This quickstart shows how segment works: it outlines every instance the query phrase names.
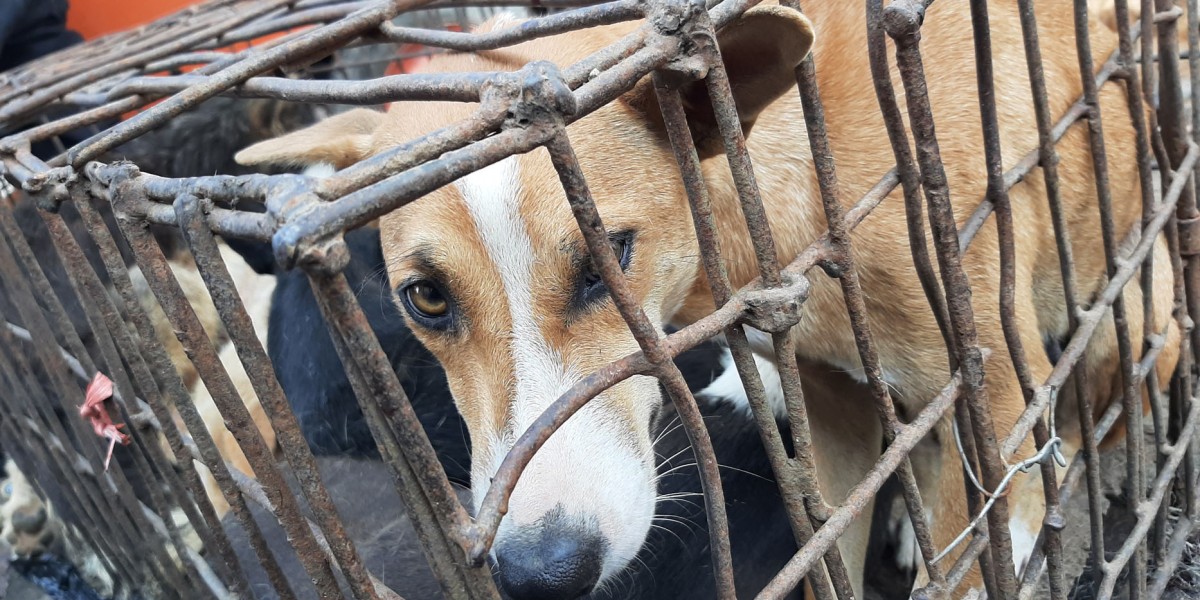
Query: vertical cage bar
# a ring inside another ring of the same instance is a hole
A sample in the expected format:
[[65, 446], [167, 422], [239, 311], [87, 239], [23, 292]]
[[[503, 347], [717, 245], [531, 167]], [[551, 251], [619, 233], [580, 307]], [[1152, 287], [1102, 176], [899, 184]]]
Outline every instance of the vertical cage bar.
[[330, 275], [309, 273], [310, 284], [326, 322], [330, 328], [336, 351], [346, 371], [361, 409], [382, 456], [393, 473], [397, 491], [406, 506], [431, 568], [444, 592], [451, 598], [494, 599], [499, 597], [487, 567], [466, 565], [456, 552], [469, 546], [463, 533], [469, 523], [466, 512], [456, 498], [399, 382], [343, 274]]
[[[760, 437], [779, 486], [786, 513], [798, 545], [802, 546], [810, 540], [817, 524], [807, 518], [809, 508], [804, 501], [805, 497], [823, 504], [816, 479], [811, 437], [806, 411], [802, 403], [789, 402], [789, 420], [791, 425], [795, 458], [789, 459], [779, 426], [765, 396], [765, 390], [744, 330], [740, 324], [725, 328], [724, 333], [743, 384]], [[699, 160], [678, 90], [671, 87], [659, 72], [654, 77], [657, 100], [680, 172], [700, 245], [702, 260], [715, 305], [719, 309], [728, 303], [734, 293], [722, 257], [714, 219]], [[821, 568], [810, 580], [814, 595], [820, 600], [833, 599], [833, 592]], [[793, 491], [798, 486], [802, 498]]]
[[[317, 546], [313, 535], [301, 518], [297, 499], [292, 496], [267, 447], [205, 333], [193, 309], [184, 299], [184, 293], [171, 273], [165, 257], [153, 238], [135, 217], [124, 212], [124, 203], [132, 201], [123, 192], [115, 191], [114, 204], [118, 211], [118, 225], [131, 247], [151, 289], [173, 326], [177, 335], [207, 388], [273, 503], [280, 510], [281, 524], [292, 542], [297, 555], [321, 595], [332, 597], [340, 593], [331, 568]], [[209, 469], [215, 474], [222, 462], [219, 455]], [[191, 404], [190, 396], [185, 402]]]
[[[850, 234], [844, 223], [835, 164], [825, 124], [824, 109], [817, 82], [815, 62], [811, 53], [796, 70], [796, 77], [805, 117], [805, 123], [827, 223], [832, 254], [827, 260], [835, 265], [832, 271], [837, 273], [859, 356], [879, 414], [885, 446], [892, 443], [900, 426], [890, 392], [884, 380], [878, 351], [873, 340], [865, 299], [851, 250]], [[946, 591], [943, 571], [933, 561], [935, 551], [931, 533], [910, 460], [905, 458], [895, 473], [900, 481], [910, 520], [933, 588], [930, 592], [937, 596]], [[919, 263], [922, 257], [927, 261], [923, 236], [910, 232], [910, 248], [914, 248], [914, 259]], [[919, 209], [916, 214], [906, 211], [906, 218], [920, 220]], [[798, 0], [785, 0], [785, 4], [801, 9]], [[901, 167], [901, 171], [913, 175], [911, 168]], [[941, 315], [935, 307], [935, 319]]]
[[[922, 1], [908, 2], [901, 0], [891, 4], [878, 16], [895, 44], [897, 63], [905, 90], [910, 122], [927, 202], [930, 222], [955, 343], [954, 351], [964, 377], [963, 400], [968, 407], [985, 487], [997, 490], [1005, 473], [990, 412], [982, 359], [970, 296], [971, 292], [962, 264], [957, 232], [946, 175], [941, 160], [925, 80], [923, 62], [919, 48], [920, 28], [925, 6]], [[993, 569], [984, 568], [984, 580], [995, 579], [997, 597], [1012, 598], [1016, 588], [1010, 537], [1007, 526], [1009, 513], [1006, 499], [998, 498], [987, 515]]]
[[[148, 354], [149, 364], [141, 366], [134, 359], [135, 372], [140, 372], [142, 378], [150, 377], [146, 384], [156, 386], [178, 411], [199, 453], [238, 522], [242, 526], [271, 586], [282, 600], [294, 600], [295, 596], [243, 498], [232, 479], [227, 466], [168, 355], [158, 340], [155, 328], [137, 296], [114, 238], [99, 214], [86, 199], [77, 199], [75, 204], [93, 236], [111, 279], [140, 338], [144, 352]], [[222, 529], [209, 501], [203, 483], [170, 415], [166, 413], [164, 430], [186, 476], [194, 498], [215, 530]], [[237, 558], [230, 547], [228, 553], [221, 552], [227, 567], [240, 579], [245, 579]]]
[[[157, 342], [157, 338], [146, 338], [144, 334], [140, 352], [127, 328], [112, 329], [119, 347], [134, 349], [124, 355], [137, 383], [161, 426], [175, 460], [173, 467], [167, 470], [167, 476], [175, 481], [174, 468], [179, 469], [191, 495], [181, 495], [181, 504], [200, 536], [206, 548], [213, 548], [222, 559], [220, 567], [232, 593], [245, 593], [249, 584], [208, 497], [190, 454], [185, 448], [180, 432], [168, 409], [166, 395], [151, 371], [145, 355], [151, 352], [149, 345]], [[73, 203], [87, 227], [98, 252], [105, 264], [114, 288], [121, 294], [121, 277], [128, 278], [121, 255], [106, 224], [92, 204], [89, 193], [81, 189], [74, 193]], [[137, 329], [139, 319], [127, 306], [126, 313]]]
[[[1077, 54], [1085, 98], [1088, 108], [1089, 139], [1098, 200], [1107, 274], [1111, 279], [1117, 271], [1117, 244], [1112, 215], [1112, 198], [1108, 179], [1106, 154], [1098, 87], [1093, 77], [1094, 69], [1090, 40], [1088, 7], [1086, 0], [1076, 0], [1074, 13]], [[1115, 298], [1111, 307], [1117, 335], [1122, 381], [1122, 394], [1128, 435], [1126, 439], [1126, 488], [1129, 500], [1136, 507], [1146, 497], [1141, 475], [1142, 428], [1141, 397], [1137, 390], [1133, 374], [1132, 345], [1129, 334], [1123, 296], [1120, 292]], [[1140, 598], [1145, 585], [1144, 560], [1141, 543], [1130, 567], [1130, 593], [1133, 598]], [[1101, 593], [1115, 585], [1117, 574], [1105, 567]], [[1096, 566], [1105, 564], [1102, 536], [1100, 540], [1093, 539], [1093, 544], [1099, 543], [1100, 548], [1092, 548]]]
[[[1062, 207], [1058, 169], [1059, 158], [1051, 132], [1052, 118], [1048, 104], [1048, 95], [1033, 0], [1018, 0], [1025, 54], [1038, 133], [1038, 155], [1054, 232], [1067, 319], [1067, 337], [1072, 336], [1078, 327], [1076, 282], [1072, 249]], [[1042, 465], [1042, 474], [1047, 503], [1047, 517], [1042, 534], [1041, 553], [1048, 565], [1051, 596], [1056, 599], [1066, 598], [1061, 531], [1065, 523], [1054, 466], [1047, 462]], [[1034, 431], [1035, 441], [1040, 447], [1048, 441], [1049, 433], [1046, 429], [1044, 419], [1039, 419]], [[1077, 385], [1082, 383], [1082, 372], [1076, 372], [1073, 376]], [[1030, 558], [1029, 566], [1040, 564], [1036, 556]], [[1039, 571], [1037, 567], [1026, 566], [1027, 573]], [[1055, 403], [1051, 403], [1050, 411], [1056, 410]]]
[[[106, 373], [114, 383], [117, 393], [130, 403], [136, 396], [117, 349], [112, 332], [124, 330], [125, 326], [110, 301], [97, 275], [92, 269], [74, 237], [59, 216], [42, 213], [43, 219], [51, 235], [57, 253], [84, 311], [100, 351], [100, 357]], [[133, 456], [137, 476], [144, 482], [149, 494], [150, 507], [166, 525], [180, 560], [187, 566], [193, 585], [198, 582], [199, 574], [189, 560], [186, 545], [173, 521], [157, 477], [151, 473], [151, 466], [141, 450], [152, 452], [158, 449], [157, 440], [145, 440], [137, 427], [130, 427], [128, 431], [136, 444], [126, 451]], [[118, 468], [113, 473], [123, 496], [131, 500], [136, 499], [122, 469]], [[167, 583], [183, 592], [183, 582], [173, 568], [168, 570]], [[124, 422], [131, 423], [127, 407], [117, 403]], [[144, 532], [153, 530], [143, 518], [138, 524]], [[0, 220], [7, 221], [7, 211], [0, 208]], [[171, 561], [164, 555], [165, 565]], [[166, 467], [165, 460], [158, 467]], [[31, 266], [26, 271], [31, 271], [37, 267]], [[165, 475], [165, 470], [159, 470], [160, 475]], [[189, 594], [198, 592], [188, 589]]]
[[[184, 194], [177, 198], [174, 205], [181, 232], [192, 251], [197, 267], [261, 405], [269, 418], [282, 454], [296, 476], [303, 494], [329, 544], [331, 551], [348, 582], [354, 596], [360, 599], [377, 600], [377, 596], [356, 549], [350, 540], [339, 518], [333, 501], [322, 481], [314, 459], [300, 431], [299, 425], [275, 376], [272, 364], [255, 333], [253, 325], [221, 256], [215, 238], [205, 222], [203, 202], [194, 195]], [[252, 423], [247, 411], [244, 419]]]
[[[17, 344], [7, 346], [14, 358], [18, 360], [27, 391], [42, 397], [43, 401], [34, 403], [40, 422], [44, 423], [66, 449], [73, 440], [77, 443], [86, 460], [86, 468], [69, 460], [70, 468], [81, 466], [94, 476], [95, 486], [83, 485], [84, 496], [81, 503], [85, 517], [104, 532], [99, 537], [121, 566], [127, 583], [134, 585], [145, 577], [145, 573], [130, 561], [126, 554], [119, 552], [120, 548], [138, 548], [142, 545], [131, 537], [132, 517], [127, 506], [114, 502], [115, 488], [106, 476], [96, 474], [94, 466], [103, 463], [95, 436], [80, 429], [74, 419], [67, 417], [72, 435], [67, 435], [67, 430], [52, 409], [57, 405], [68, 408], [68, 398], [82, 397], [82, 389], [64, 381], [66, 368], [61, 361], [61, 357], [39, 344], [33, 344], [34, 352], [28, 357], [20, 351]], [[22, 321], [35, 339], [53, 339], [53, 335], [36, 304], [11, 251], [8, 243], [0, 243], [0, 278]], [[37, 373], [33, 367], [40, 364], [42, 373], [50, 377], [50, 392], [58, 396], [57, 401], [47, 397], [35, 377]], [[55, 468], [59, 468], [60, 480], [69, 480], [68, 467], [55, 463]], [[12, 340], [6, 328], [2, 336]], [[73, 414], [69, 409], [63, 411], [67, 415]]]
[[[783, 285], [776, 247], [769, 224], [733, 97], [729, 76], [722, 61], [714, 61], [710, 66], [705, 82], [742, 212], [752, 243], [763, 284], [768, 287], [779, 287]], [[771, 336], [780, 374], [790, 419], [794, 416], [799, 425], [803, 425], [802, 403], [803, 397], [799, 384], [794, 344], [785, 331]], [[834, 544], [826, 554], [824, 562], [835, 591], [842, 600], [852, 595], [849, 585], [849, 576], [838, 548]], [[822, 516], [827, 510], [817, 487], [813, 501], [808, 507], [810, 515]], [[752, 372], [747, 368], [738, 370], [744, 381]], [[800, 471], [806, 470], [808, 465], [799, 463]], [[799, 430], [802, 436], [808, 430], [800, 426]], [[814, 528], [818, 527], [820, 518], [813, 521]], [[753, 362], [744, 360], [748, 368]], [[702, 14], [701, 19], [707, 19], [707, 14]], [[806, 60], [811, 64], [811, 57]]]
[[[1196, 350], [1192, 315], [1200, 315], [1200, 310], [1194, 310], [1200, 279], [1196, 274], [1196, 257], [1189, 255], [1185, 261], [1191, 268], [1174, 265], [1176, 277], [1176, 315], [1184, 342], [1182, 346], [1180, 364], [1177, 368], [1177, 378], [1179, 382], [1179, 394], [1171, 396], [1191, 399], [1194, 392], [1193, 368]], [[1195, 0], [1187, 0], [1187, 10], [1191, 114], [1191, 143], [1200, 146], [1200, 13], [1200, 3]], [[1197, 438], [1187, 440], [1189, 451], [1185, 461], [1188, 466], [1185, 479], [1186, 514], [1193, 520], [1200, 519], [1200, 504], [1197, 500], [1198, 474], [1200, 463]], [[1175, 249], [1173, 260], [1183, 263], [1182, 248], [1178, 241], [1182, 237], [1185, 215], [1191, 218], [1197, 217], [1196, 203], [1197, 183], [1200, 179], [1200, 162], [1192, 174], [1194, 195], [1180, 198], [1176, 214]]]
[[715, 453], [695, 400], [676, 365], [662, 348], [659, 329], [649, 319], [633, 297], [616, 256], [611, 252], [608, 235], [564, 129], [559, 128], [545, 145], [596, 268], [619, 310], [648, 360], [656, 366], [657, 373], [678, 411], [695, 455], [704, 494], [717, 596], [722, 600], [736, 598], [729, 541], [729, 532], [723, 492]]

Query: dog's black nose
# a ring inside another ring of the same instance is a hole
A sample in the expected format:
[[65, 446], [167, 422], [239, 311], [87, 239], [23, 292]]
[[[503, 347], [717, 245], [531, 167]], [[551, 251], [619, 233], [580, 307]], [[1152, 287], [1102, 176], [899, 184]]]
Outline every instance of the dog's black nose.
[[513, 600], [573, 600], [590, 593], [600, 578], [605, 547], [605, 542], [596, 528], [565, 517], [557, 509], [533, 525], [513, 532], [497, 544], [496, 552], [499, 580], [506, 594]]

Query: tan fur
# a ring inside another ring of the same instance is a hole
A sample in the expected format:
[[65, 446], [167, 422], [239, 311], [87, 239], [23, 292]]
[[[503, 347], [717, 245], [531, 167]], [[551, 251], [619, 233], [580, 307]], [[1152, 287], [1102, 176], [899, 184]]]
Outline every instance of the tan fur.
[[[158, 304], [139, 270], [135, 267], [130, 269], [131, 278], [155, 328], [159, 341], [164, 347], [192, 396], [192, 401], [226, 462], [247, 474], [254, 475], [236, 439], [228, 429], [213, 399], [186, 354], [163, 310]], [[213, 345], [218, 348], [218, 356], [234, 383], [237, 391], [269, 448], [274, 450], [276, 445], [274, 432], [232, 344], [228, 340], [222, 323], [206, 287], [189, 254], [172, 258], [169, 263], [175, 276]], [[224, 244], [219, 244], [219, 250], [240, 297], [253, 322], [260, 343], [265, 346], [271, 299], [276, 281], [274, 276], [256, 274], [241, 256]], [[229, 508], [211, 474], [204, 465], [197, 463], [208, 496], [219, 516], [224, 514]], [[171, 406], [172, 417], [182, 432], [188, 430], [175, 406]], [[165, 450], [168, 446], [164, 437], [160, 441]]]
[[369, 151], [373, 132], [383, 121], [384, 113], [364, 108], [358, 108], [331, 117], [322, 122], [329, 132], [336, 132], [336, 135], [323, 135], [321, 130], [306, 129], [289, 137], [286, 144], [279, 144], [284, 138], [264, 141], [238, 153], [235, 158], [239, 163], [246, 164], [272, 163], [296, 166], [294, 143], [310, 150], [305, 164], [326, 163], [340, 169], [352, 164]]
[[[198, 375], [176, 335], [174, 329], [138, 267], [133, 265], [128, 271], [135, 291], [155, 330], [158, 342], [163, 346], [187, 389], [191, 389], [197, 381]], [[220, 344], [225, 332], [214, 305], [190, 255], [181, 254], [168, 260], [172, 272], [183, 291], [186, 299], [193, 308], [210, 342], [216, 345]]]
[[[222, 243], [220, 250], [236, 286], [239, 295], [252, 321], [259, 341], [265, 348], [272, 294], [276, 283], [274, 276], [256, 274], [237, 253]], [[191, 398], [226, 462], [246, 474], [253, 476], [254, 472], [234, 436], [228, 429], [216, 404], [202, 381], [198, 381]], [[218, 356], [233, 382], [237, 391], [269, 449], [276, 450], [276, 436], [232, 343], [227, 341], [221, 346]], [[208, 495], [218, 516], [222, 516], [230, 509], [214, 479], [206, 467], [197, 463]]]
[[[643, 83], [635, 91], [571, 125], [567, 132], [608, 229], [637, 229], [629, 288], [652, 319], [684, 326], [714, 311], [677, 170], [661, 131], [651, 90]], [[486, 453], [479, 440], [500, 431], [509, 417], [515, 366], [506, 343], [513, 327], [499, 280], [458, 190], [450, 185], [382, 218], [382, 239], [393, 286], [413, 276], [440, 277], [467, 319], [456, 335], [413, 329], [446, 367], [451, 388], [470, 429], [477, 461]], [[826, 230], [798, 97], [787, 80], [795, 63], [768, 52], [772, 45], [735, 28], [720, 37], [745, 127], [752, 128], [747, 141], [780, 260], [788, 262]], [[855, 256], [879, 356], [896, 399], [909, 415], [918, 412], [950, 379], [945, 348], [910, 258], [901, 189], [896, 189], [854, 233]], [[804, 317], [792, 332], [811, 389], [813, 437], [819, 441], [820, 483], [834, 499], [840, 497], [878, 456], [879, 437], [868, 394], [837, 392], [836, 372], [862, 373], [838, 282], [814, 271]], [[569, 319], [565, 308], [570, 269], [559, 240], [580, 238], [545, 150], [520, 157], [520, 210], [536, 257], [532, 300], [542, 335], [575, 371], [585, 374], [637, 348], [611, 302], [580, 319]], [[818, 39], [813, 47], [843, 204], [857, 200], [894, 165], [867, 64], [863, 3], [826, 1], [805, 3]], [[967, 2], [933, 3], [925, 19], [921, 53], [956, 220], [963, 224], [985, 194], [984, 159]], [[1043, 382], [1052, 368], [1042, 349], [1043, 337], [1063, 337], [1067, 323], [1055, 243], [1041, 172], [1033, 172], [1010, 192], [1015, 224], [1017, 325], [1034, 382]], [[998, 234], [990, 223], [981, 230], [963, 260], [971, 285], [980, 346], [991, 349], [985, 383], [997, 436], [1003, 439], [1025, 407], [999, 322]], [[1077, 123], [1059, 143], [1061, 196], [1072, 242], [1080, 296], [1090, 300], [1105, 286], [1105, 263], [1086, 127]], [[1003, 158], [1007, 169], [1037, 145], [1037, 133], [1015, 1], [989, 3]], [[696, 85], [685, 89], [729, 276], [736, 287], [758, 276], [754, 254], [726, 161], [713, 135]], [[427, 65], [430, 71], [511, 70], [538, 58], [568, 66], [631, 30], [629, 24], [548, 38], [477, 56], [438, 56]], [[1114, 82], [1102, 88], [1101, 100], [1116, 232], [1128, 232], [1141, 214], [1133, 135], [1123, 89]], [[1082, 94], [1069, 2], [1041, 2], [1037, 13], [1051, 113], [1060, 116]], [[945, 421], [936, 430], [942, 457], [914, 464], [934, 519], [934, 541], [942, 548], [967, 524], [960, 465]], [[466, 117], [474, 106], [449, 103], [395, 103], [360, 159]], [[316, 163], [328, 160], [327, 146], [357, 146], [357, 140], [326, 141], [341, 128], [328, 123], [243, 151], [239, 161]], [[1098, 414], [1112, 400], [1117, 350], [1109, 318], [1084, 357]], [[628, 424], [628, 443], [646, 444], [643, 404], [626, 382], [597, 399], [602, 410]], [[1168, 348], [1179, 339], [1170, 315], [1171, 272], [1159, 239], [1155, 263], [1155, 329], [1168, 327]], [[1017, 521], [1036, 528], [1042, 517], [1040, 482], [1036, 475], [1019, 477], [1008, 500]], [[858, 519], [841, 543], [860, 595], [865, 519]], [[1094, 19], [1090, 33], [1097, 68], [1116, 46], [1116, 36]], [[800, 38], [806, 29], [773, 8], [755, 9], [745, 22], [762, 19]], [[1132, 334], [1140, 358], [1141, 304], [1135, 281], [1125, 290]], [[1165, 386], [1176, 360], [1176, 347], [1159, 358], [1159, 384]], [[1018, 460], [1035, 453], [1030, 439], [1016, 453]], [[425, 274], [417, 251], [439, 271]], [[851, 434], [862, 437], [856, 444], [837, 444]], [[297, 141], [322, 140], [309, 149]], [[903, 89], [895, 68], [892, 84]], [[965, 583], [978, 585], [977, 572]]]

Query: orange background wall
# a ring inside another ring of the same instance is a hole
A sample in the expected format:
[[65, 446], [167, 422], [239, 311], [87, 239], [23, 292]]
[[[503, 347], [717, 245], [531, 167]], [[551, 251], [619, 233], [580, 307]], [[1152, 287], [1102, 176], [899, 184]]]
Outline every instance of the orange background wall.
[[173, 13], [198, 2], [198, 0], [70, 0], [67, 27], [79, 33], [86, 39], [92, 39], [103, 35], [136, 27]]

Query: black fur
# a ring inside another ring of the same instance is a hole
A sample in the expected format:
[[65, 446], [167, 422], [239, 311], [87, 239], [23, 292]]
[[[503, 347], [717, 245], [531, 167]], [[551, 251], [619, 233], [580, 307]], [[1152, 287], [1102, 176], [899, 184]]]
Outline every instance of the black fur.
[[[379, 458], [375, 445], [338, 357], [307, 278], [300, 270], [277, 274], [278, 282], [273, 297], [268, 332], [268, 351], [275, 365], [277, 376], [299, 421], [306, 440], [315, 454]], [[353, 258], [345, 273], [351, 288], [357, 292], [360, 304], [412, 403], [451, 480], [466, 486], [469, 482], [469, 445], [466, 430], [454, 407], [442, 369], [410, 332], [389, 296], [378, 232], [372, 229], [359, 229], [345, 235]]]
[[[758, 592], [796, 550], [778, 492], [752, 419], [729, 406], [700, 403], [719, 461], [726, 495], [738, 594], [748, 597]], [[352, 538], [371, 571], [406, 598], [441, 598], [440, 592], [428, 568], [392, 484], [388, 468], [380, 462], [328, 456], [318, 458], [325, 481]], [[593, 600], [638, 599], [688, 600], [715, 596], [707, 525], [701, 496], [659, 502], [655, 526], [633, 565], [617, 579], [588, 597]], [[677, 469], [661, 479], [659, 494], [698, 493], [702, 490], [684, 430], [678, 425], [673, 408], [667, 407], [657, 430], [664, 433], [655, 448], [660, 457], [660, 472]], [[262, 510], [254, 506], [255, 515], [299, 598], [316, 598], [280, 527]], [[680, 361], [693, 389], [699, 390], [712, 378], [717, 348], [707, 344], [682, 356]], [[226, 525], [248, 572], [257, 599], [276, 599], [251, 553], [240, 527], [227, 517]], [[440, 419], [457, 420], [449, 394], [439, 388], [430, 392], [435, 398], [424, 398], [421, 407], [441, 407]], [[420, 416], [427, 421], [435, 415], [424, 411]], [[801, 598], [798, 591], [788, 598]]]
[[[701, 401], [701, 409], [718, 459], [726, 502], [737, 597], [754, 597], [797, 550], [783, 505], [755, 424], [748, 414], [727, 404], [715, 405]], [[671, 472], [660, 480], [658, 494], [696, 494], [685, 498], [660, 501], [656, 513], [655, 524], [637, 558], [626, 572], [588, 598], [611, 600], [626, 598], [682, 600], [717, 597], [712, 566], [708, 530], [698, 470], [693, 466]], [[660, 473], [682, 465], [694, 465], [695, 461], [684, 431], [678, 425], [673, 408], [667, 408], [662, 428], [668, 431], [654, 447], [661, 459], [676, 456], [668, 462], [659, 462]], [[716, 354], [712, 348], [702, 347], [695, 354]], [[788, 598], [801, 599], [800, 592], [793, 592]]]
[[31, 558], [20, 558], [10, 561], [13, 570], [36, 585], [52, 600], [101, 600], [100, 596], [88, 586], [74, 566], [59, 557], [50, 554]]

